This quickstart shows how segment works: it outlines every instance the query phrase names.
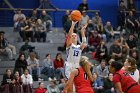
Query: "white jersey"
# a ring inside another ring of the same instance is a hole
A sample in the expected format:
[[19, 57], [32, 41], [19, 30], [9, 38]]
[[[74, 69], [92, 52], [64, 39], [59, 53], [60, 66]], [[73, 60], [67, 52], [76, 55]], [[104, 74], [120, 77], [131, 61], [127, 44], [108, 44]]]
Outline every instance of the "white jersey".
[[69, 48], [66, 48], [67, 57], [66, 62], [70, 63], [71, 65], [71, 63], [75, 65], [73, 66], [77, 66], [75, 67], [79, 66], [79, 63], [81, 55], [82, 49], [81, 51], [80, 45], [74, 45], [73, 42]]
[[130, 73], [130, 75], [137, 83], [139, 80], [139, 72], [137, 68], [134, 72]]

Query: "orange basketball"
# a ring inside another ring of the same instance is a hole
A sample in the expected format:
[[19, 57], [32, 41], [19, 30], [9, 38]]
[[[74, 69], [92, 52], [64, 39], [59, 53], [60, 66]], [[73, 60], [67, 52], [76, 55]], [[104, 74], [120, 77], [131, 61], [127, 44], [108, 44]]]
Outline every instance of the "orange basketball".
[[79, 21], [81, 19], [81, 15], [80, 11], [76, 10], [74, 10], [72, 11], [70, 16], [71, 16], [72, 21]]

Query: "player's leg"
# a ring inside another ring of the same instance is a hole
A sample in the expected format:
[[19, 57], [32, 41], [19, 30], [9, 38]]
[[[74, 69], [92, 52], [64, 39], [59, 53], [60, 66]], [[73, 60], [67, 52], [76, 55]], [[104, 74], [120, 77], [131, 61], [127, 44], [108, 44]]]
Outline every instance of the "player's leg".
[[[69, 79], [70, 74], [72, 70], [71, 65], [67, 63], [65, 63], [64, 72], [65, 77], [66, 81]], [[73, 93], [73, 84], [70, 86], [69, 87], [67, 91], [67, 93]]]

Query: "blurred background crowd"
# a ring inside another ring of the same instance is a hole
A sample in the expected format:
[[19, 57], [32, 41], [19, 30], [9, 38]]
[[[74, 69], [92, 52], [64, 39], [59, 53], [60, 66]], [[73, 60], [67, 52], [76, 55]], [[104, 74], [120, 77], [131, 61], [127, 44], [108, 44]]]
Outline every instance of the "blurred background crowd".
[[[36, 47], [31, 44], [34, 43], [52, 43], [52, 39], [48, 40], [47, 34], [54, 33], [52, 16], [50, 16], [48, 11], [44, 10], [50, 6], [54, 8], [56, 11], [59, 9], [54, 6], [47, 0], [40, 0], [40, 6], [36, 9], [32, 9], [29, 15], [25, 15], [22, 11], [22, 9], [17, 9], [14, 11], [15, 13], [13, 16], [13, 31], [16, 32], [19, 37], [17, 42], [24, 42], [22, 46], [18, 50], [13, 43], [9, 42], [9, 38], [5, 36], [6, 32], [4, 31], [0, 31], [0, 56], [8, 55], [7, 56], [6, 60], [11, 61], [15, 61], [15, 65], [13, 70], [7, 68], [4, 75], [2, 80], [0, 90], [1, 88], [2, 93], [60, 93], [63, 89], [65, 84], [64, 75], [64, 71], [65, 57], [62, 56], [62, 54], [67, 54], [65, 53], [66, 45], [64, 41], [62, 46], [57, 46], [59, 52], [55, 54], [53, 58], [51, 53], [46, 53], [42, 59], [39, 54], [43, 51], [36, 51]], [[96, 80], [92, 85], [95, 93], [116, 93], [115, 88], [112, 82], [113, 73], [109, 73], [108, 66], [110, 62], [114, 60], [119, 61], [123, 63], [126, 70], [132, 72], [140, 70], [140, 59], [139, 61], [140, 56], [139, 52], [140, 32], [140, 17], [138, 13], [135, 5], [134, 0], [120, 0], [118, 9], [117, 18], [117, 22], [118, 22], [117, 26], [113, 26], [109, 18], [104, 25], [101, 15], [100, 11], [95, 11], [92, 17], [88, 15], [89, 10], [88, 4], [86, 0], [82, 0], [82, 1], [77, 8], [81, 13], [82, 15], [81, 19], [75, 27], [74, 32], [78, 34], [78, 42], [80, 45], [81, 41], [80, 29], [84, 25], [88, 23], [86, 30], [87, 46], [83, 51], [83, 55], [91, 56], [90, 60], [94, 67], [91, 69], [93, 76]], [[66, 41], [68, 32], [71, 26], [72, 21], [70, 17], [71, 10], [66, 10], [64, 15], [61, 17], [63, 29], [62, 30]], [[38, 81], [38, 88], [33, 88], [34, 81]], [[44, 81], [48, 81], [48, 82], [45, 88]], [[128, 67], [133, 67], [134, 69], [132, 70]], [[139, 77], [136, 81], [139, 82]], [[38, 9], [43, 9], [39, 11]], [[6, 59], [1, 59], [2, 61]]]

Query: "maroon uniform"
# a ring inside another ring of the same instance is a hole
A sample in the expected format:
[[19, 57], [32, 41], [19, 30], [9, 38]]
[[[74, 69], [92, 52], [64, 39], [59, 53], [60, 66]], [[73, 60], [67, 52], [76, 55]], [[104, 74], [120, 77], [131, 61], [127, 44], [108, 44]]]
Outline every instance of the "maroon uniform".
[[91, 84], [90, 80], [89, 80], [87, 75], [84, 71], [82, 67], [78, 68], [79, 73], [74, 79], [74, 84], [76, 89], [76, 93], [94, 93], [92, 86], [91, 88]]
[[113, 79], [114, 84], [116, 84], [118, 82], [122, 83], [121, 84], [122, 91], [126, 93], [140, 93], [140, 85], [138, 85], [136, 81], [126, 72], [124, 70], [120, 70], [118, 71], [114, 74]]

